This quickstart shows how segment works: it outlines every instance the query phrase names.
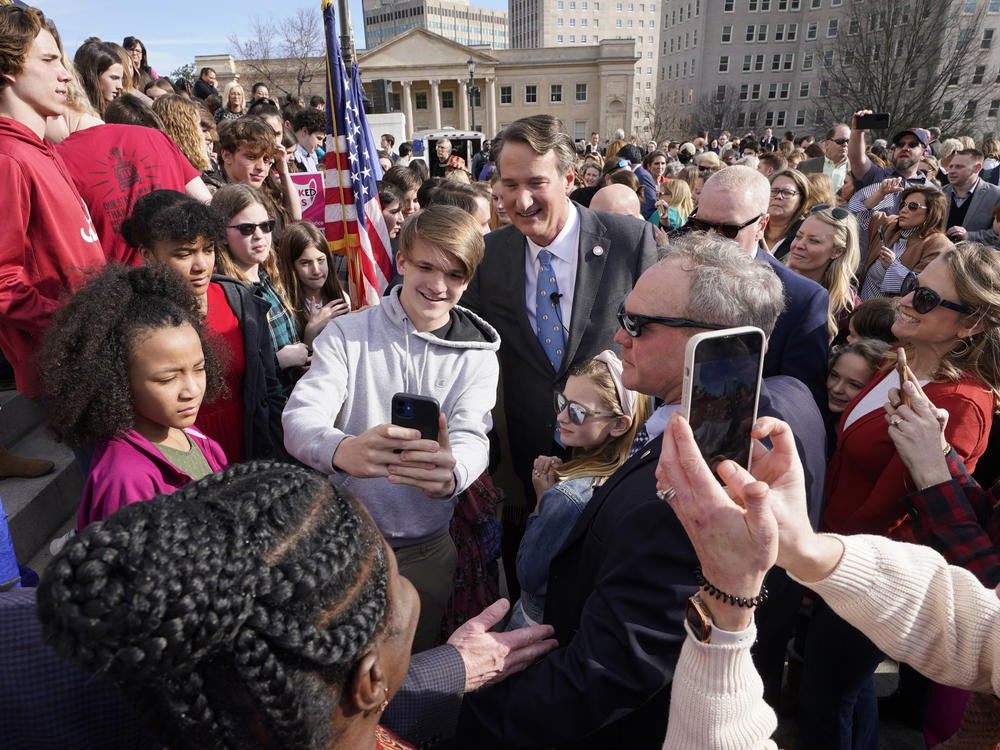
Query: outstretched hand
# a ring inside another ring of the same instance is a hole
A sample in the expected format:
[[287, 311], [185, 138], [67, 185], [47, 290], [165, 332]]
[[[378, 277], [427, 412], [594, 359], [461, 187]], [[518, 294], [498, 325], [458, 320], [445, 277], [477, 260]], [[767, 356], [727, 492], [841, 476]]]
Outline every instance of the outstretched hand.
[[[717, 588], [736, 597], [753, 598], [760, 592], [765, 575], [776, 561], [778, 548], [778, 527], [768, 503], [769, 488], [731, 461], [725, 461], [718, 467], [736, 501], [721, 487], [700, 452], [688, 422], [675, 411], [664, 433], [661, 452], [656, 471], [658, 489], [673, 488], [672, 496], [668, 493], [668, 501], [684, 527], [697, 553], [705, 578]], [[716, 625], [725, 630], [743, 630], [752, 622], [752, 610], [738, 607], [719, 600], [705, 598]]]
[[501, 621], [511, 607], [507, 599], [499, 599], [482, 612], [459, 627], [446, 642], [458, 650], [464, 662], [466, 674], [465, 692], [469, 692], [498, 681], [529, 666], [558, 645], [552, 637], [554, 630], [550, 625], [538, 625], [505, 632], [493, 632], [489, 630]]

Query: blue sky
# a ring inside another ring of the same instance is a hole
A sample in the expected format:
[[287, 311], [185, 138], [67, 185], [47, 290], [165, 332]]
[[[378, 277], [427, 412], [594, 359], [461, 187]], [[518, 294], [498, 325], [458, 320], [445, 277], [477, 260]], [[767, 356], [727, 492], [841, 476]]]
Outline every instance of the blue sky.
[[[167, 75], [182, 64], [194, 61], [195, 55], [232, 52], [227, 39], [232, 34], [245, 35], [252, 18], [258, 16], [280, 18], [293, 14], [298, 7], [313, 8], [320, 14], [320, 0], [311, 3], [295, 0], [287, 5], [249, 0], [169, 0], [163, 3], [127, 2], [123, 0], [35, 0], [36, 4], [55, 22], [65, 45], [71, 56], [86, 37], [95, 36], [120, 43], [126, 35], [136, 36], [146, 44], [150, 63], [160, 75]], [[350, 5], [357, 49], [364, 48], [363, 20], [360, 0], [351, 0]], [[493, 8], [507, 8], [507, 0], [481, 0], [475, 4]]]

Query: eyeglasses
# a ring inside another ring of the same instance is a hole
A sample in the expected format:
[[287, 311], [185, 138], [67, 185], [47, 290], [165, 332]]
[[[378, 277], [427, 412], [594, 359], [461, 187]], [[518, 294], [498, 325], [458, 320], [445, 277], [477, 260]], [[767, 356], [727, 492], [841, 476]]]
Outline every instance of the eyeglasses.
[[759, 214], [745, 222], [738, 225], [708, 222], [697, 217], [695, 212], [690, 215], [687, 222], [682, 228], [683, 232], [698, 231], [713, 231], [720, 235], [730, 239], [735, 239], [741, 230], [759, 221], [763, 214]]
[[850, 213], [847, 209], [839, 206], [831, 206], [831, 204], [819, 204], [810, 209], [810, 214], [816, 213], [825, 210], [829, 209], [833, 218], [838, 221], [845, 219]]
[[850, 138], [834, 138], [829, 140], [834, 143], [841, 146], [848, 144]]
[[780, 189], [781, 188], [776, 189], [772, 188], [770, 192], [771, 196], [775, 198], [784, 199], [791, 198], [799, 194], [798, 190]]
[[700, 322], [684, 318], [649, 316], [625, 312], [624, 301], [618, 306], [617, 319], [620, 326], [630, 337], [637, 338], [641, 335], [644, 326], [651, 323], [655, 323], [670, 327], [687, 327], [711, 330], [721, 330], [730, 326]]
[[900, 208], [901, 210], [904, 206], [910, 210], [915, 211], [919, 209], [926, 208], [926, 205], [911, 201], [900, 203]]
[[909, 148], [911, 149], [922, 148], [922, 145], [917, 141], [907, 141], [905, 142], [899, 142], [895, 144], [895, 148]]
[[273, 230], [276, 224], [275, 220], [268, 220], [263, 222], [257, 223], [247, 222], [229, 226], [228, 228], [237, 229], [241, 235], [249, 237], [253, 235], [258, 226], [264, 234], [270, 234]]
[[924, 314], [928, 313], [939, 305], [957, 312], [969, 315], [973, 314], [972, 310], [962, 305], [943, 299], [940, 294], [932, 289], [919, 285], [917, 274], [910, 272], [904, 279], [900, 288], [900, 296], [904, 297], [912, 293], [912, 307], [917, 313]]
[[567, 409], [570, 420], [573, 424], [579, 425], [583, 425], [588, 416], [597, 416], [614, 417], [623, 416], [622, 414], [612, 411], [603, 411], [590, 409], [577, 402], [568, 400], [561, 392], [555, 390], [554, 395], [554, 407], [557, 415], [561, 413], [564, 409]]
[[707, 165], [698, 165], [698, 171], [701, 172], [706, 172], [711, 171], [715, 168], [714, 167]]

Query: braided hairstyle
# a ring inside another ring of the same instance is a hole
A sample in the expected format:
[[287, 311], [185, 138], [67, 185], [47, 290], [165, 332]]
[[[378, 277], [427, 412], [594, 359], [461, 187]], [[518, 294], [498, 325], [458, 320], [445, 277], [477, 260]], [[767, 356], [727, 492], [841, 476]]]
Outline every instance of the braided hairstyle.
[[59, 653], [87, 671], [106, 674], [119, 683], [146, 727], [173, 750], [216, 748], [326, 748], [331, 744], [333, 719], [342, 686], [386, 621], [388, 573], [384, 541], [355, 499], [310, 469], [260, 461], [235, 466], [147, 502], [129, 505], [105, 521], [92, 524], [66, 544], [47, 569], [36, 598], [46, 640]]
[[48, 409], [47, 423], [56, 438], [72, 447], [92, 446], [99, 441], [133, 429], [135, 418], [129, 375], [129, 367], [132, 345], [138, 334], [148, 330], [189, 325], [198, 333], [205, 359], [206, 380], [205, 401], [210, 401], [224, 390], [221, 362], [207, 340], [197, 299], [187, 282], [174, 270], [162, 264], [134, 267], [111, 264], [79, 289], [55, 315], [53, 323], [46, 332], [38, 359], [43, 388], [53, 408]]

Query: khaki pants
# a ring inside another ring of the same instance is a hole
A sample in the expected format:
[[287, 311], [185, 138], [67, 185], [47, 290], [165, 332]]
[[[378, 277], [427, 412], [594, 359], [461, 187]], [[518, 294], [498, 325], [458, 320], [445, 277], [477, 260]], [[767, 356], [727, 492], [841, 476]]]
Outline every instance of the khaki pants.
[[400, 574], [409, 579], [419, 593], [421, 609], [412, 650], [413, 654], [436, 646], [443, 615], [451, 594], [452, 583], [457, 561], [457, 552], [449, 532], [423, 543], [394, 550]]

